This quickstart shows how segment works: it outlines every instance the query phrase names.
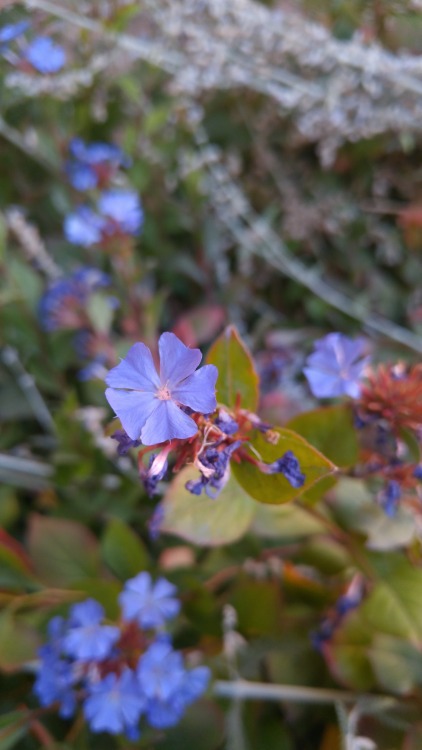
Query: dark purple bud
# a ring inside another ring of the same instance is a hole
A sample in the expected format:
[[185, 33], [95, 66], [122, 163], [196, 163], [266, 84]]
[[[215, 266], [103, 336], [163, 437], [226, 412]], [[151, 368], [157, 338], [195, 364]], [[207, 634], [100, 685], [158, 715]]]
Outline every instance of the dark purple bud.
[[118, 430], [110, 436], [110, 437], [118, 442], [117, 453], [121, 456], [126, 455], [131, 448], [138, 447], [142, 444], [140, 440], [132, 440], [127, 434], [124, 430]]
[[421, 464], [417, 466], [416, 467], [414, 470], [413, 475], [416, 479], [421, 480], [422, 480], [422, 464]]
[[224, 409], [220, 409], [218, 416], [215, 420], [215, 425], [223, 432], [227, 435], [231, 435], [238, 431], [239, 427], [238, 423], [230, 417], [230, 416]]
[[306, 477], [300, 470], [300, 465], [298, 460], [292, 451], [287, 451], [283, 456], [271, 464], [268, 465], [268, 473], [272, 474], [275, 473], [282, 473], [284, 477], [288, 480], [292, 487], [299, 488], [304, 484]]
[[198, 480], [190, 480], [185, 484], [185, 488], [190, 492], [195, 495], [200, 496], [203, 490], [207, 483], [206, 477], [202, 477]]
[[397, 513], [398, 503], [401, 497], [401, 487], [398, 481], [394, 480], [389, 480], [385, 488], [379, 493], [378, 499], [380, 504], [387, 516], [391, 518], [395, 517], [396, 513]]
[[161, 529], [161, 525], [164, 519], [164, 508], [163, 503], [160, 502], [156, 507], [153, 514], [148, 522], [148, 527], [149, 535], [152, 541], [156, 541], [160, 535]]

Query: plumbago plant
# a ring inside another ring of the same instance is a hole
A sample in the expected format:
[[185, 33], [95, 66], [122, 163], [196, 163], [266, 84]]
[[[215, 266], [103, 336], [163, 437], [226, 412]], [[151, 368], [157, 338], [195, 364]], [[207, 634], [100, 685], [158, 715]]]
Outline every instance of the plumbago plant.
[[[387, 16], [387, 3], [374, 3], [363, 19], [349, 4], [321, 3], [307, 22], [286, 4], [207, 0], [84, 3], [83, 16], [76, 4], [27, 0], [9, 5], [0, 21], [0, 154], [7, 179], [0, 179], [0, 369], [0, 701], [0, 750], [143, 748], [153, 750], [419, 750], [422, 745], [422, 518], [422, 367], [420, 363], [420, 211], [415, 157], [420, 137], [420, 58], [402, 50], [401, 22], [414, 22], [415, 1]], [[342, 24], [347, 38], [337, 38], [334, 27]]]

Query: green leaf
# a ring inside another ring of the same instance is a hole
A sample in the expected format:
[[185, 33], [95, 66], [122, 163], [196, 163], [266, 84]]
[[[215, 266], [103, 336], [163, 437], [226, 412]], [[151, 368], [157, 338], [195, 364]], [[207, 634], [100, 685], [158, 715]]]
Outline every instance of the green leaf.
[[293, 504], [287, 505], [278, 505], [258, 504], [257, 511], [253, 523], [253, 531], [259, 536], [266, 538], [275, 538], [287, 541], [299, 539], [316, 534], [326, 533], [324, 524], [308, 514], [305, 510], [298, 506]]
[[99, 553], [96, 539], [86, 527], [75, 521], [48, 517], [34, 514], [29, 518], [28, 549], [37, 574], [48, 585], [64, 587], [84, 578], [95, 578], [99, 570]]
[[192, 467], [187, 467], [181, 470], [167, 490], [163, 502], [164, 518], [161, 527], [162, 531], [174, 534], [199, 545], [210, 546], [227, 544], [240, 538], [248, 529], [255, 513], [255, 504], [242, 489], [235, 480], [231, 479], [216, 499], [211, 499], [206, 496], [196, 496], [186, 490], [185, 485], [188, 480], [198, 477], [198, 471]]
[[404, 638], [418, 647], [422, 647], [422, 569], [413, 567], [406, 558], [399, 555], [390, 553], [383, 555], [373, 555], [370, 560], [377, 565], [381, 579], [361, 607], [362, 615], [373, 630], [386, 634]]
[[367, 486], [362, 480], [347, 478], [342, 478], [338, 483], [333, 494], [334, 500], [331, 507], [332, 514], [343, 528], [363, 532], [367, 537], [366, 546], [373, 550], [387, 550], [407, 546], [415, 536], [415, 524], [413, 512], [405, 507], [399, 507], [394, 518], [388, 517], [382, 508], [374, 502], [374, 498]]
[[101, 550], [104, 561], [115, 575], [123, 581], [135, 575], [149, 566], [149, 558], [146, 550], [139, 538], [131, 528], [121, 520], [117, 519], [113, 519], [109, 523], [102, 539]]
[[356, 432], [353, 423], [352, 410], [347, 406], [341, 405], [322, 408], [300, 414], [292, 419], [286, 426], [303, 437], [340, 468], [356, 465], [358, 457], [358, 444]]
[[176, 727], [166, 730], [157, 747], [161, 750], [196, 750], [200, 748], [204, 750], [219, 750], [224, 744], [224, 717], [218, 706], [210, 701], [202, 699], [188, 709]]
[[238, 579], [230, 594], [230, 603], [236, 611], [237, 615], [239, 632], [249, 637], [264, 636], [278, 636], [280, 632], [282, 607], [281, 602], [280, 586], [275, 580], [257, 581], [246, 575], [241, 575]]
[[0, 669], [6, 672], [13, 672], [19, 670], [26, 662], [31, 661], [35, 658], [36, 652], [40, 644], [37, 632], [26, 623], [14, 616], [10, 611], [4, 610], [0, 615]]
[[109, 332], [114, 315], [114, 311], [104, 294], [96, 293], [90, 295], [87, 309], [88, 315], [94, 329], [100, 333], [107, 333]]
[[215, 365], [218, 369], [219, 373], [217, 381], [217, 401], [231, 408], [235, 407], [239, 398], [241, 407], [255, 412], [258, 406], [259, 394], [259, 379], [250, 353], [234, 326], [229, 326], [215, 342], [208, 352], [207, 363]]
[[261, 433], [256, 430], [250, 443], [264, 462], [271, 463], [283, 456], [286, 451], [292, 451], [299, 461], [301, 470], [306, 478], [303, 486], [298, 489], [293, 487], [281, 473], [268, 475], [260, 471], [258, 467], [245, 461], [240, 464], [232, 462], [233, 473], [241, 486], [255, 499], [262, 503], [277, 504], [287, 503], [304, 493], [322, 479], [333, 474], [336, 470], [336, 466], [299, 435], [288, 429], [277, 428], [273, 429], [278, 433], [279, 439], [276, 445], [269, 443]]
[[18, 710], [5, 714], [0, 717], [0, 750], [9, 750], [14, 747], [17, 743], [27, 732], [27, 721], [32, 714], [26, 710]]

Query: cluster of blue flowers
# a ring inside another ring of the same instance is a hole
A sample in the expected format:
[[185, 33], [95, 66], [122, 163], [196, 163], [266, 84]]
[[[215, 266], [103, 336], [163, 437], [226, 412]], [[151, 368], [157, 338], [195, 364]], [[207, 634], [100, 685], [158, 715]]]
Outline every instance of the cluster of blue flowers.
[[69, 146], [70, 157], [65, 166], [67, 176], [72, 186], [79, 191], [101, 190], [95, 199], [95, 208], [85, 204], [80, 205], [65, 218], [64, 231], [66, 238], [70, 243], [84, 247], [89, 247], [106, 243], [112, 238], [137, 236], [142, 228], [144, 217], [142, 208], [138, 195], [131, 189], [115, 188], [111, 186], [112, 180], [119, 168], [129, 166], [130, 162], [119, 148], [111, 144], [100, 142], [87, 144], [79, 138], [72, 140]]
[[[104, 377], [106, 371], [105, 367], [108, 358], [103, 336], [93, 331], [88, 311], [92, 295], [97, 294], [103, 289], [109, 286], [111, 281], [108, 275], [93, 267], [84, 267], [78, 269], [68, 276], [57, 279], [49, 286], [40, 300], [38, 314], [42, 327], [49, 332], [67, 329], [77, 330], [74, 340], [74, 347], [77, 354], [86, 364], [79, 372], [79, 379], [86, 380], [96, 377]], [[104, 298], [107, 305], [113, 310], [118, 304], [117, 298], [107, 294]]]
[[72, 717], [81, 704], [86, 721], [92, 732], [125, 733], [128, 738], [135, 739], [139, 736], [139, 725], [142, 718], [152, 727], [162, 729], [175, 725], [181, 718], [187, 706], [199, 697], [207, 687], [210, 675], [209, 669], [202, 665], [187, 671], [181, 653], [174, 650], [169, 635], [162, 630], [167, 621], [175, 617], [180, 611], [180, 603], [176, 596], [176, 588], [164, 578], [159, 578], [154, 585], [148, 572], [142, 572], [126, 583], [119, 597], [121, 618], [118, 624], [105, 624], [103, 607], [92, 598], [71, 607], [69, 618], [55, 617], [50, 621], [48, 629], [49, 640], [39, 651], [40, 662], [34, 690], [42, 706], [58, 703], [59, 715], [66, 719]]
[[[53, 74], [59, 72], [64, 66], [66, 62], [66, 53], [62, 46], [53, 41], [49, 36], [39, 36], [35, 37], [29, 42], [22, 44], [21, 38], [30, 27], [30, 23], [25, 20], [19, 22], [3, 26], [0, 30], [0, 52], [13, 64], [22, 68], [36, 71], [45, 74]], [[11, 43], [20, 39], [20, 46], [18, 53], [12, 51], [10, 48]]]

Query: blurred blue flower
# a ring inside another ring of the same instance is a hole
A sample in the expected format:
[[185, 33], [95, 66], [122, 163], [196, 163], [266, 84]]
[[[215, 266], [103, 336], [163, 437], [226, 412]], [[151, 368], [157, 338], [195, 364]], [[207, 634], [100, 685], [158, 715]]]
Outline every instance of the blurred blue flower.
[[198, 667], [190, 671], [185, 670], [181, 654], [173, 650], [169, 642], [163, 639], [153, 643], [139, 661], [137, 672], [138, 679], [143, 693], [147, 699], [146, 708], [147, 719], [150, 725], [156, 728], [166, 728], [172, 726], [178, 722], [187, 706], [204, 692], [209, 681], [210, 673], [206, 667]]
[[[0, 45], [5, 44], [12, 41], [16, 38], [20, 36], [30, 27], [30, 23], [24, 20], [16, 23], [6, 25], [0, 28]], [[3, 48], [0, 46], [0, 50]]]
[[64, 232], [67, 240], [73, 244], [89, 247], [116, 235], [138, 235], [142, 227], [143, 221], [143, 211], [137, 194], [133, 191], [109, 190], [100, 195], [97, 206], [97, 212], [85, 205], [79, 207], [65, 218], [64, 227]]
[[100, 214], [107, 219], [107, 223], [106, 232], [113, 235], [115, 232], [132, 235], [137, 235], [142, 227], [143, 221], [143, 212], [138, 196], [134, 191], [113, 189], [103, 192], [98, 201], [98, 207]]
[[119, 166], [128, 166], [129, 161], [118, 147], [111, 144], [103, 143], [99, 142], [90, 144], [85, 144], [83, 140], [79, 138], [75, 138], [71, 142], [69, 146], [70, 153], [73, 158], [66, 163], [66, 172], [73, 187], [81, 191], [95, 188], [108, 181], [113, 173], [117, 170]]
[[132, 440], [141, 439], [144, 445], [152, 445], [176, 438], [183, 439], [191, 437], [197, 433], [197, 426], [194, 420], [181, 409], [180, 405], [188, 406], [195, 411], [205, 413], [213, 412], [216, 408], [215, 387], [218, 372], [215, 366], [207, 365], [196, 371], [202, 356], [200, 350], [187, 348], [173, 333], [163, 333], [159, 339], [160, 365], [160, 376], [156, 371], [150, 350], [142, 343], [138, 343], [131, 347], [124, 360], [109, 372], [105, 382], [110, 386], [106, 391], [106, 398], [121, 421], [123, 427]]
[[112, 734], [119, 734], [125, 732], [130, 739], [136, 739], [139, 734], [137, 726], [145, 707], [145, 699], [141, 692], [135, 675], [129, 668], [125, 668], [120, 676], [110, 673], [99, 682], [89, 685], [88, 694], [83, 706], [85, 717], [92, 732], [108, 732]]
[[40, 663], [33, 689], [39, 700], [41, 705], [46, 706], [57, 701], [60, 705], [59, 715], [65, 718], [71, 717], [76, 709], [76, 694], [74, 688], [77, 678], [71, 662], [61, 657], [62, 645], [62, 640], [66, 630], [66, 621], [61, 617], [54, 617], [49, 623], [48, 628], [49, 642], [40, 648], [38, 652]]
[[307, 379], [313, 395], [319, 398], [329, 398], [347, 395], [354, 399], [360, 396], [360, 382], [369, 359], [364, 357], [366, 346], [362, 339], [353, 340], [346, 336], [339, 333], [331, 333], [314, 343], [315, 351], [307, 358], [306, 365], [303, 371]]
[[64, 49], [49, 37], [45, 37], [39, 36], [29, 43], [24, 52], [24, 56], [29, 63], [38, 71], [45, 74], [55, 73], [62, 69], [66, 61], [66, 55]]
[[66, 238], [70, 243], [87, 247], [100, 243], [105, 229], [105, 220], [87, 206], [78, 206], [74, 212], [65, 217], [64, 228], [64, 233]]
[[129, 621], [135, 620], [143, 628], [158, 628], [165, 624], [166, 620], [176, 617], [180, 610], [180, 602], [175, 596], [177, 591], [176, 587], [164, 578], [159, 578], [154, 585], [148, 572], [142, 572], [126, 582], [123, 590], [119, 596], [119, 602], [122, 608], [122, 615], [124, 620]]
[[88, 301], [90, 294], [99, 289], [106, 287], [110, 282], [110, 276], [95, 268], [86, 267], [79, 269], [69, 276], [57, 279], [48, 288], [40, 300], [38, 311], [39, 319], [44, 330], [51, 331], [66, 328], [79, 328], [82, 322], [81, 317], [81, 311]]
[[104, 609], [95, 599], [89, 599], [81, 603], [75, 604], [71, 609], [67, 632], [63, 638], [63, 650], [70, 656], [81, 661], [95, 660], [100, 661], [109, 656], [114, 645], [120, 637], [119, 628], [100, 624], [104, 618]]

